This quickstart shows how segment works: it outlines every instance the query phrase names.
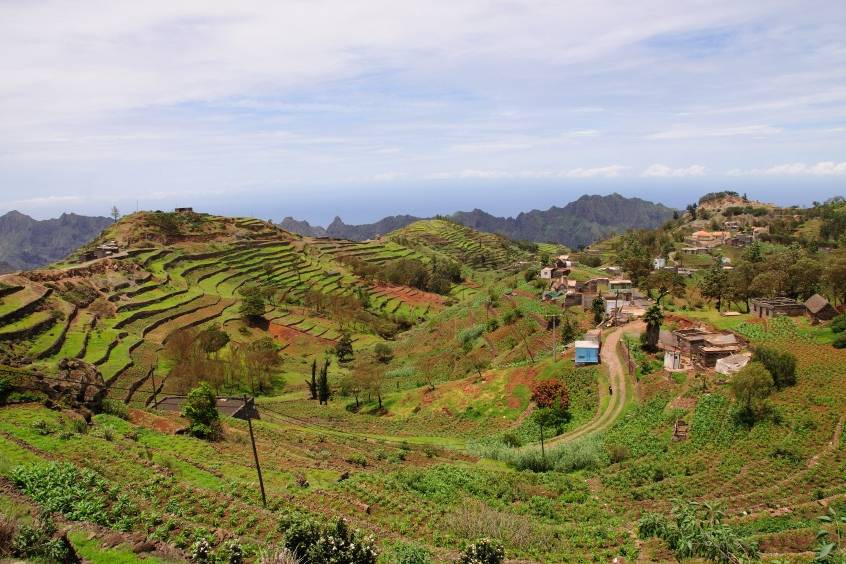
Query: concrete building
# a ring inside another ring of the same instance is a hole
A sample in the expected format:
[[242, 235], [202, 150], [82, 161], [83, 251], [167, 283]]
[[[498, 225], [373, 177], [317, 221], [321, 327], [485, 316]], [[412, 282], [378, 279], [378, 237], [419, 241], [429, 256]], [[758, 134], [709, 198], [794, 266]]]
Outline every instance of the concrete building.
[[805, 304], [789, 298], [779, 297], [777, 298], [754, 298], [750, 302], [752, 313], [759, 318], [766, 318], [778, 316], [789, 316], [793, 317], [806, 314], [807, 309]]

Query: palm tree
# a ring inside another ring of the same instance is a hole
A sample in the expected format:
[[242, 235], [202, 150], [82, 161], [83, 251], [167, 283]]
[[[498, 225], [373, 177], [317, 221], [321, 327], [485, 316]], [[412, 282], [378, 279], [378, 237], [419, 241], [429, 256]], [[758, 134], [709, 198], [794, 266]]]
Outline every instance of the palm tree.
[[656, 304], [647, 310], [644, 319], [647, 325], [646, 330], [647, 336], [646, 347], [650, 350], [656, 350], [660, 333], [660, 328], [664, 318], [660, 305]]

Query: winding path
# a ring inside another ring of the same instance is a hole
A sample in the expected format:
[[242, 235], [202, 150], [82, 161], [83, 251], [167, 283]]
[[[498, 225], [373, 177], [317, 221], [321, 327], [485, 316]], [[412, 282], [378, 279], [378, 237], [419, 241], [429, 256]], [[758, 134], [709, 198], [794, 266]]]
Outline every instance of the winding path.
[[[628, 376], [617, 352], [618, 344], [624, 332], [635, 329], [639, 332], [643, 330], [644, 326], [643, 322], [637, 321], [618, 328], [609, 334], [602, 346], [601, 356], [602, 362], [608, 369], [609, 383], [613, 392], [609, 398], [605, 409], [584, 425], [547, 441], [548, 446], [572, 441], [592, 433], [608, 429], [621, 415], [628, 400]], [[605, 389], [600, 389], [600, 403], [607, 395]]]

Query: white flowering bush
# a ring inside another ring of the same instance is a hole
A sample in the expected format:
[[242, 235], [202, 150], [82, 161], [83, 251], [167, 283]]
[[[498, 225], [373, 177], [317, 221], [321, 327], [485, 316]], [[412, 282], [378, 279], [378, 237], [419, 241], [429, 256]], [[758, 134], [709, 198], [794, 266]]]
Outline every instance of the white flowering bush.
[[483, 538], [468, 546], [462, 553], [458, 561], [461, 564], [500, 564], [504, 561], [505, 555], [505, 551], [501, 542], [493, 539]]
[[378, 556], [378, 552], [375, 546], [375, 538], [371, 535], [364, 535], [356, 530], [351, 530], [344, 519], [340, 519], [333, 525], [325, 525], [309, 519], [305, 519], [297, 522], [290, 523], [285, 534], [285, 546], [310, 564], [375, 564]]
[[191, 562], [205, 563], [212, 562], [212, 548], [207, 539], [201, 538], [194, 543], [191, 548]]

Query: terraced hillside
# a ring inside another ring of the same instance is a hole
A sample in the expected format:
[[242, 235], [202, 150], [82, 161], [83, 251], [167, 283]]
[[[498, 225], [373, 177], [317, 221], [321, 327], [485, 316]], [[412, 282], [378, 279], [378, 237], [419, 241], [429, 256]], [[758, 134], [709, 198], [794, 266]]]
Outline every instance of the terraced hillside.
[[448, 220], [434, 219], [416, 222], [402, 229], [393, 232], [387, 237], [392, 241], [413, 249], [420, 249], [429, 255], [442, 256], [480, 270], [502, 269], [512, 267], [520, 261], [528, 259], [528, 253], [506, 238], [495, 234], [480, 232]]

